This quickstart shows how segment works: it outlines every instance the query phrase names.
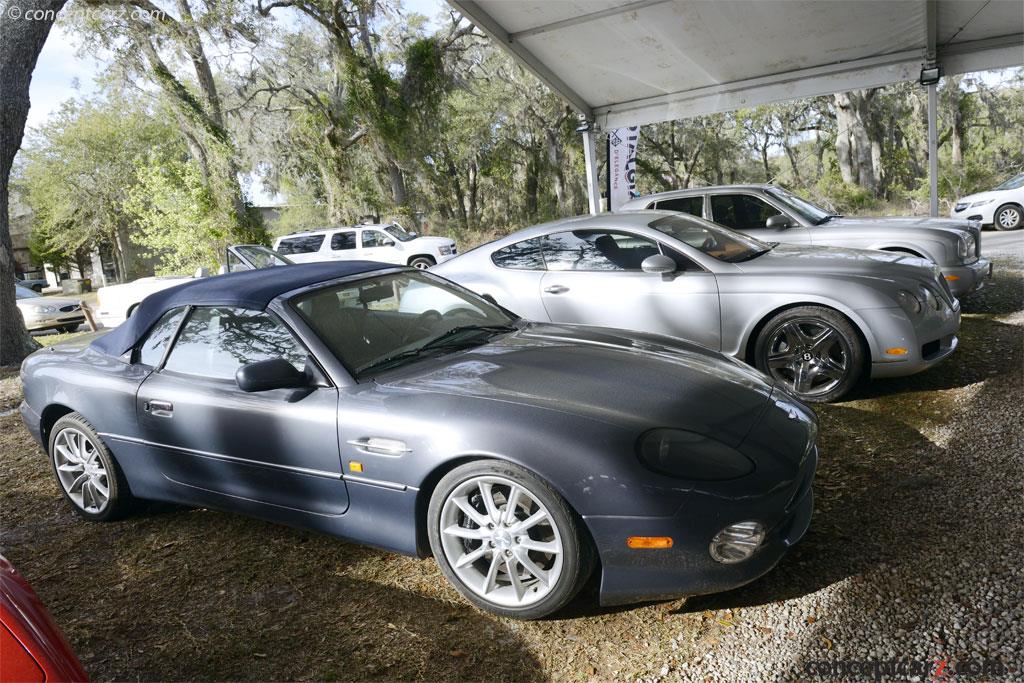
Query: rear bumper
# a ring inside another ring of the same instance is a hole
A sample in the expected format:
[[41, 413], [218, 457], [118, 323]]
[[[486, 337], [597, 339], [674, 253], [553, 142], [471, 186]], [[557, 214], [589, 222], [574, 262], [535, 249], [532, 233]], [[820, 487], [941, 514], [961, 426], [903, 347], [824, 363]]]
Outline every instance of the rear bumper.
[[[801, 539], [809, 526], [813, 507], [812, 481], [817, 462], [816, 447], [806, 457], [801, 467], [799, 485], [788, 501], [774, 494], [760, 498], [735, 500], [718, 496], [702, 496], [702, 500], [686, 505], [673, 517], [589, 517], [585, 520], [598, 548], [602, 566], [600, 603], [605, 606], [652, 600], [668, 599], [727, 591], [751, 582], [770, 571], [791, 547]], [[760, 520], [767, 528], [765, 541], [752, 557], [740, 563], [728, 565], [717, 562], [710, 556], [709, 546], [714, 536], [724, 527], [745, 520]], [[667, 549], [631, 549], [626, 546], [627, 536], [671, 536], [674, 545]]]
[[982, 288], [991, 282], [993, 273], [993, 267], [990, 261], [984, 258], [980, 258], [972, 264], [957, 266], [947, 266], [941, 268], [943, 275], [946, 279], [953, 294], [959, 298]]

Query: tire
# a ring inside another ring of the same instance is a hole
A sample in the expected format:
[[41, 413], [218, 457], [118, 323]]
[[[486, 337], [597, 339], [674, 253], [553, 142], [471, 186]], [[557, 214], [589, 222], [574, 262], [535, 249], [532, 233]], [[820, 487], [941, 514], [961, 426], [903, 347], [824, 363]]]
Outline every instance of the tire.
[[431, 256], [418, 256], [411, 259], [410, 260], [408, 265], [418, 269], [426, 269], [436, 265], [436, 261]]
[[758, 369], [784, 385], [800, 399], [808, 402], [821, 403], [836, 400], [852, 389], [862, 376], [867, 356], [862, 342], [853, 325], [842, 315], [834, 310], [818, 306], [801, 306], [778, 313], [764, 325], [755, 343], [755, 364]]
[[[101, 522], [113, 521], [129, 514], [136, 504], [123, 473], [112, 454], [91, 425], [79, 413], [71, 413], [58, 419], [50, 431], [49, 448], [51, 466], [60, 489], [76, 513], [87, 520]], [[106, 500], [102, 501], [102, 489], [105, 484], [107, 491]], [[78, 482], [82, 476], [87, 476], [86, 481]], [[86, 465], [80, 461], [84, 456]]]
[[[593, 551], [581, 521], [560, 495], [545, 482], [522, 467], [496, 460], [479, 460], [457, 467], [440, 480], [431, 497], [427, 512], [429, 541], [435, 558], [446, 577], [466, 599], [481, 609], [498, 615], [520, 619], [538, 619], [554, 613], [566, 605], [581, 589], [593, 569]], [[512, 495], [512, 486], [518, 489], [512, 521], [506, 516], [507, 504]], [[524, 529], [516, 527], [539, 516], [539, 520]], [[488, 490], [493, 505], [488, 507], [483, 499]], [[547, 586], [541, 577], [551, 582]]]
[[77, 331], [79, 324], [72, 325], [66, 325], [59, 328], [60, 331], [64, 333], [71, 333]]
[[997, 209], [993, 216], [993, 225], [997, 230], [1008, 231], [1019, 229], [1024, 221], [1024, 208], [1013, 204], [1005, 204]]

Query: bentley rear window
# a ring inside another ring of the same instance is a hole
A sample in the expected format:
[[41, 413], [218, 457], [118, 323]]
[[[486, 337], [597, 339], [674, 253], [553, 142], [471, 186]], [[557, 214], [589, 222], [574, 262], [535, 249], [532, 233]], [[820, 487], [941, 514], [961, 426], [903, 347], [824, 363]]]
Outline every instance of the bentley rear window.
[[533, 238], [521, 241], [496, 251], [491, 255], [491, 259], [494, 264], [502, 268], [525, 270], [545, 270], [545, 265], [542, 250], [541, 238]]

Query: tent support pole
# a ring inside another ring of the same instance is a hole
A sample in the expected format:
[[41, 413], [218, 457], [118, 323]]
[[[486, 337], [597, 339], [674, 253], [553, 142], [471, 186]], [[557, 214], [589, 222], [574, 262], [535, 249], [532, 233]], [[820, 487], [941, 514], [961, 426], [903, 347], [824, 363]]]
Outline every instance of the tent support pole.
[[938, 217], [938, 185], [937, 126], [937, 84], [933, 83], [927, 86], [928, 90], [928, 102], [927, 106], [928, 126], [927, 140], [928, 148], [929, 178], [929, 216]]
[[582, 132], [586, 171], [590, 214], [598, 214], [601, 210], [601, 198], [597, 164], [598, 166], [593, 126]]

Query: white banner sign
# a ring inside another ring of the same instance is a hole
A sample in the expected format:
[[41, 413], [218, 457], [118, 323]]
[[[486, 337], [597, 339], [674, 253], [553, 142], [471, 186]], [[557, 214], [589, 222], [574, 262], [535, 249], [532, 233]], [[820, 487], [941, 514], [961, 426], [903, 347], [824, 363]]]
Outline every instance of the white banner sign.
[[639, 196], [636, 187], [636, 156], [639, 137], [639, 126], [614, 129], [608, 133], [608, 198], [610, 211], [615, 211], [631, 198]]

